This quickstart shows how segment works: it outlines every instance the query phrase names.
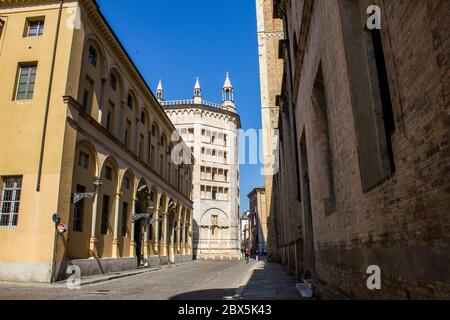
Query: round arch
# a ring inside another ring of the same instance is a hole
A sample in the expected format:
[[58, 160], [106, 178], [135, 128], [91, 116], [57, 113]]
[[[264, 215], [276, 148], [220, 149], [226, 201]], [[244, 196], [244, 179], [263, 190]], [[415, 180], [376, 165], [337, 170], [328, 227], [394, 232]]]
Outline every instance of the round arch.
[[116, 65], [114, 65], [109, 69], [108, 76], [108, 82], [113, 74], [116, 77], [118, 84], [120, 88], [119, 94], [122, 98], [122, 100], [125, 95], [125, 89], [123, 73], [121, 71]]
[[208, 225], [211, 223], [205, 223], [208, 218], [209, 220], [211, 216], [215, 214], [218, 216], [219, 220], [219, 222], [222, 221], [226, 222], [226, 225], [229, 221], [229, 216], [222, 210], [218, 208], [210, 208], [204, 212], [200, 219], [200, 225]]
[[90, 47], [93, 46], [94, 48], [97, 52], [97, 58], [101, 63], [101, 74], [103, 78], [106, 78], [107, 74], [107, 66], [106, 53], [102, 45], [101, 46], [101, 42], [95, 34], [89, 34], [85, 39], [85, 46], [84, 50], [85, 58]]
[[99, 159], [95, 146], [90, 141], [86, 140], [81, 140], [77, 142], [76, 149], [75, 157], [79, 157], [79, 151], [81, 147], [85, 147], [89, 152], [93, 159], [94, 165], [93, 175], [98, 178], [100, 174], [99, 167], [100, 169], [99, 163]]

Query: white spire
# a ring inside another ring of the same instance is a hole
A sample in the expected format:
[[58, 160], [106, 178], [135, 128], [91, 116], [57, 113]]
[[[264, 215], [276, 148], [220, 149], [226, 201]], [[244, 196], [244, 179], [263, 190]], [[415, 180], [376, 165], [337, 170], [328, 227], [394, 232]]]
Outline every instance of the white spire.
[[226, 73], [226, 78], [223, 88], [226, 89], [232, 89], [233, 87], [230, 80], [229, 76], [229, 72]]
[[201, 89], [200, 82], [199, 81], [199, 77], [196, 78], [196, 83], [194, 89], [202, 90]]
[[163, 101], [164, 90], [163, 89], [162, 80], [160, 80], [156, 91], [156, 96], [157, 100], [162, 101]]
[[159, 85], [158, 83], [157, 91], [163, 91], [162, 80], [159, 80]]
[[194, 103], [197, 104], [201, 104], [202, 99], [201, 94], [201, 88], [199, 80], [199, 77], [197, 77], [194, 89]]

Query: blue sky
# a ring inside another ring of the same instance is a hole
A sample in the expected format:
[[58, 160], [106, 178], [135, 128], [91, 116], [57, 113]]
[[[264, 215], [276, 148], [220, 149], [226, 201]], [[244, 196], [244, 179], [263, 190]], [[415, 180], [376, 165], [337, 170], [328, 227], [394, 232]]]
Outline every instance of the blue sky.
[[[203, 99], [213, 102], [220, 102], [222, 85], [225, 79], [225, 74], [228, 70], [235, 90], [235, 98], [243, 129], [261, 128], [260, 95], [257, 36], [256, 31], [256, 12], [254, 0], [229, 0], [225, 1], [205, 0], [187, 1], [181, 0], [163, 1], [151, 0], [147, 1], [139, 0], [118, 1], [98, 0], [101, 10], [150, 86], [154, 91], [159, 80], [163, 80], [166, 99], [191, 99], [196, 76], [200, 77]], [[264, 184], [259, 165], [241, 165], [241, 212], [249, 208], [247, 195], [254, 187]]]

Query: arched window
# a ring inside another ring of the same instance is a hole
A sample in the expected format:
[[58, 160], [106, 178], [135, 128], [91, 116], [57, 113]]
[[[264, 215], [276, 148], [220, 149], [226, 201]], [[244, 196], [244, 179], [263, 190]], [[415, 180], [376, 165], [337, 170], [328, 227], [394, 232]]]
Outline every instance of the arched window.
[[117, 77], [112, 73], [110, 77], [110, 86], [115, 92], [117, 88]]
[[132, 95], [130, 94], [128, 94], [127, 101], [127, 106], [131, 109], [133, 108], [134, 104], [134, 99]]
[[144, 126], [146, 123], [146, 116], [144, 111], [142, 111], [141, 114], [141, 122]]
[[156, 136], [156, 126], [154, 123], [152, 126], [152, 136]]
[[89, 50], [89, 54], [88, 59], [90, 64], [94, 66], [98, 65], [97, 64], [97, 52], [92, 45], [91, 47], [90, 45]]
[[161, 135], [160, 144], [163, 148], [165, 145], [166, 140], [164, 135]]

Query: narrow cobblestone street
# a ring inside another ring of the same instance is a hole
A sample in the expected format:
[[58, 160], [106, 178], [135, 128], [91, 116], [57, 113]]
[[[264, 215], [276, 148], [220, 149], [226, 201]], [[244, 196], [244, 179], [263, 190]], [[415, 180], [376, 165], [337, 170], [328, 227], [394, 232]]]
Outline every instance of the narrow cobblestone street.
[[[13, 300], [17, 299], [34, 300], [180, 300], [211, 300], [238, 299], [235, 295], [244, 292], [244, 299], [263, 298], [264, 293], [270, 291], [272, 299], [276, 299], [277, 295], [272, 295], [273, 288], [286, 293], [279, 296], [288, 299], [297, 298], [295, 291], [295, 281], [285, 274], [284, 268], [280, 267], [269, 271], [263, 283], [258, 280], [265, 264], [252, 261], [248, 265], [243, 261], [196, 261], [152, 272], [91, 285], [83, 286], [78, 290], [69, 290], [63, 285], [35, 285], [0, 283], [0, 300]], [[271, 283], [270, 278], [285, 280]], [[250, 281], [248, 290], [243, 287]]]

